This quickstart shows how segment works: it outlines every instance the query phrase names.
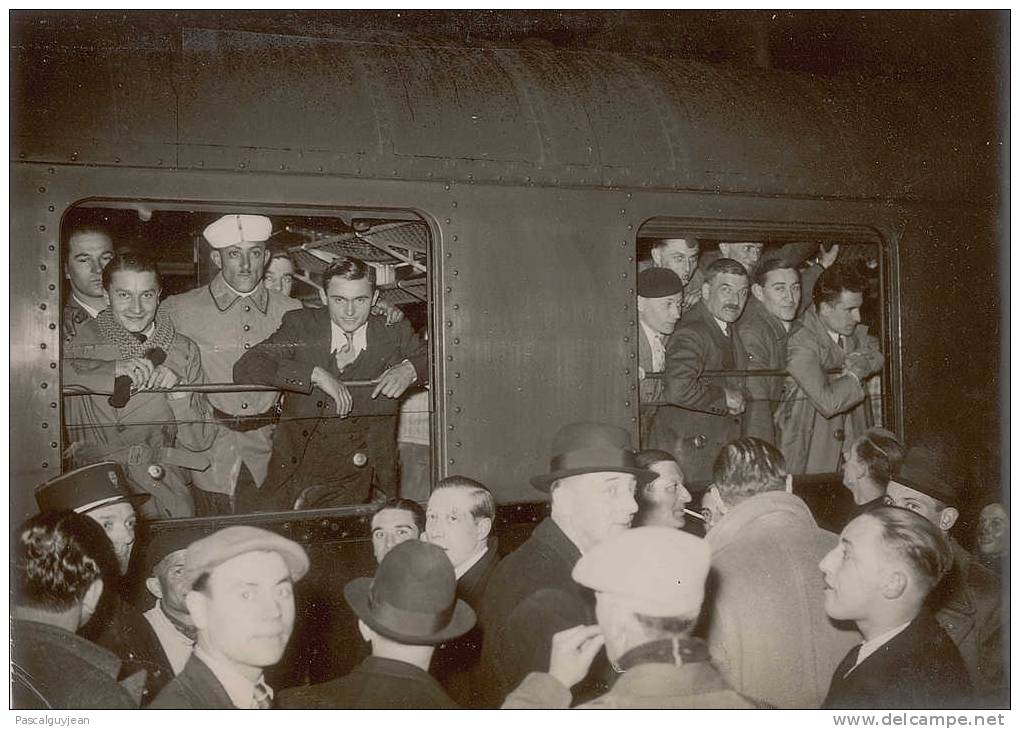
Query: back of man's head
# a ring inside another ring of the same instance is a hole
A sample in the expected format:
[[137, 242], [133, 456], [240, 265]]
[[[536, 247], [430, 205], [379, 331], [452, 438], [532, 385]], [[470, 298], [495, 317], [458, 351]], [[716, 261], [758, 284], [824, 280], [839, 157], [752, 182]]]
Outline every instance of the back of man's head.
[[495, 500], [492, 493], [485, 485], [474, 479], [460, 475], [453, 475], [440, 480], [433, 489], [433, 493], [446, 489], [457, 489], [468, 495], [471, 501], [471, 514], [476, 519], [482, 518], [495, 519]]
[[867, 477], [879, 488], [884, 489], [888, 484], [892, 475], [904, 458], [904, 447], [895, 435], [889, 431], [879, 428], [871, 428], [859, 437], [855, 443], [856, 454], [867, 470]]
[[925, 518], [905, 509], [893, 506], [882, 506], [869, 511], [861, 518], [873, 518], [880, 526], [880, 538], [890, 554], [908, 569], [921, 599], [929, 593], [947, 573], [952, 565], [953, 556], [948, 541], [939, 529]]
[[772, 444], [757, 438], [746, 436], [729, 443], [721, 449], [715, 460], [713, 467], [713, 481], [721, 496], [727, 504], [733, 505], [758, 494], [770, 491], [781, 491], [786, 488], [787, 470], [785, 460], [781, 452]]

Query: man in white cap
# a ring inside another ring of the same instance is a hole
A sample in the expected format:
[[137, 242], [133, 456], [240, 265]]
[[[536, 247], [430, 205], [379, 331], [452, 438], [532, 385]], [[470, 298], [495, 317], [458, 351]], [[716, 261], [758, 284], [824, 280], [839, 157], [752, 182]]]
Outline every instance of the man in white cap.
[[595, 591], [597, 625], [580, 625], [557, 634], [553, 639], [548, 673], [532, 672], [507, 699], [502, 708], [568, 708], [571, 698], [569, 687], [584, 677], [590, 664], [603, 645], [614, 668], [622, 674], [607, 693], [587, 703], [581, 708], [668, 709], [733, 709], [756, 708], [753, 703], [730, 688], [710, 662], [706, 644], [690, 635], [699, 615], [710, 564], [710, 550], [705, 541], [675, 529], [653, 526], [630, 529], [598, 545], [582, 556], [571, 573], [575, 581]]
[[[177, 330], [192, 339], [199, 347], [207, 379], [211, 383], [232, 383], [233, 366], [246, 350], [270, 336], [279, 327], [286, 312], [301, 308], [300, 301], [267, 289], [262, 281], [267, 260], [266, 243], [272, 232], [271, 219], [260, 215], [233, 214], [221, 217], [204, 229], [203, 235], [211, 247], [210, 259], [219, 272], [208, 284], [168, 298], [163, 305]], [[233, 498], [240, 479], [254, 488], [260, 487], [265, 479], [272, 448], [273, 425], [277, 418], [278, 392], [209, 393], [208, 398], [218, 424], [215, 441], [207, 454], [211, 463], [209, 468], [195, 475], [195, 484], [204, 491], [225, 494]]]
[[197, 629], [196, 647], [184, 668], [163, 690], [149, 708], [156, 709], [272, 709], [273, 693], [264, 681], [263, 670], [281, 659], [292, 632], [295, 616], [293, 587], [309, 570], [309, 560], [301, 545], [269, 531], [251, 526], [236, 526], [223, 529], [189, 545], [185, 554], [184, 578], [189, 590], [186, 596], [187, 610]]

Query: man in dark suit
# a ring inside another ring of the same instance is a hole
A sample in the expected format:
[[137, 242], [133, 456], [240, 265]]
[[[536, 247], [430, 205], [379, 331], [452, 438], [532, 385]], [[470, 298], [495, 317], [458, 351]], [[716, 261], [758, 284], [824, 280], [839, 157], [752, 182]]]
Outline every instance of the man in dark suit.
[[936, 527], [918, 515], [898, 507], [882, 506], [856, 518], [842, 532], [839, 544], [820, 562], [825, 584], [825, 612], [835, 620], [853, 620], [866, 641], [852, 649], [836, 669], [822, 709], [948, 709], [969, 706], [971, 690], [966, 667], [954, 643], [924, 606], [927, 595], [951, 567], [952, 554], [948, 544]]
[[[495, 503], [492, 493], [482, 484], [470, 478], [454, 475], [443, 479], [437, 484], [429, 499], [426, 511], [426, 526], [423, 540], [442, 548], [453, 566], [457, 580], [457, 595], [478, 612], [488, 582], [499, 560], [497, 539], [492, 533], [495, 516]], [[430, 671], [443, 686], [455, 702], [467, 708], [478, 707], [482, 692], [476, 685], [479, 680], [477, 670], [484, 638], [483, 625], [478, 620], [472, 630], [458, 638], [439, 645], [433, 657]]]
[[[323, 287], [327, 295], [327, 308], [287, 312], [278, 331], [248, 351], [234, 364], [234, 382], [271, 385], [286, 391], [282, 417], [275, 434], [268, 475], [259, 492], [257, 508], [282, 508], [344, 505], [368, 502], [373, 487], [387, 493], [397, 482], [396, 431], [400, 398], [411, 384], [427, 379], [427, 348], [405, 319], [388, 328], [381, 318], [370, 318], [371, 307], [378, 297], [373, 269], [358, 258], [344, 257], [331, 264], [323, 275]], [[376, 380], [375, 387], [348, 387], [345, 382]]]
[[346, 676], [326, 683], [281, 691], [279, 706], [284, 709], [312, 708], [335, 709], [459, 709], [428, 671], [435, 646], [464, 634], [475, 623], [475, 613], [467, 603], [457, 597], [454, 569], [440, 547], [413, 540], [397, 544], [383, 559], [374, 578], [358, 578], [345, 585], [343, 597], [358, 617], [361, 634], [372, 646], [372, 654]]
[[745, 355], [743, 346], [734, 330], [744, 308], [748, 294], [748, 277], [743, 265], [732, 259], [721, 258], [707, 267], [702, 288], [702, 301], [686, 314], [667, 344], [665, 398], [669, 404], [660, 407], [651, 429], [648, 447], [673, 453], [688, 479], [695, 481], [710, 479], [714, 457], [723, 445], [741, 436], [741, 415], [745, 408], [743, 377], [704, 377], [705, 370], [724, 370], [745, 369]]
[[[549, 472], [530, 479], [536, 489], [551, 493], [551, 516], [540, 523], [521, 547], [504, 558], [495, 569], [483, 598], [480, 618], [486, 631], [482, 649], [481, 674], [484, 678], [487, 705], [496, 706], [532, 671], [547, 671], [553, 634], [569, 627], [595, 623], [595, 593], [571, 579], [571, 571], [583, 552], [629, 527], [637, 506], [634, 495], [638, 484], [654, 479], [658, 474], [638, 467], [627, 430], [599, 423], [573, 423], [560, 429], [554, 438]], [[606, 691], [610, 668], [603, 654], [586, 678], [573, 688], [575, 700], [587, 700]]]
[[198, 630], [195, 650], [182, 671], [158, 695], [149, 709], [272, 709], [273, 694], [263, 678], [263, 670], [281, 659], [291, 634], [295, 616], [293, 585], [308, 572], [309, 560], [302, 547], [292, 541], [267, 530], [248, 526], [236, 526], [222, 529], [189, 545], [185, 555], [184, 579], [190, 588], [186, 598], [187, 609]]
[[[665, 366], [666, 342], [680, 320], [684, 291], [680, 277], [668, 268], [655, 267], [643, 270], [638, 274], [637, 289], [637, 303], [639, 323], [638, 340], [639, 366], [639, 392], [641, 407], [640, 439], [642, 443], [647, 441], [657, 407], [663, 396], [665, 384], [661, 376]], [[655, 377], [646, 377], [650, 373], [655, 373]]]

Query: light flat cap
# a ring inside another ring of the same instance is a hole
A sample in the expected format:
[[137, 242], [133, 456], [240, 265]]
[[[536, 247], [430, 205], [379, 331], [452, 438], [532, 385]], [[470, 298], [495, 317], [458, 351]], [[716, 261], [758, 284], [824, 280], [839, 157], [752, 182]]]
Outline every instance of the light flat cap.
[[268, 240], [272, 232], [272, 222], [267, 216], [235, 214], [223, 216], [205, 228], [202, 234], [213, 248], [220, 249], [246, 242], [252, 242], [256, 243]]
[[653, 617], [679, 617], [697, 615], [704, 596], [704, 587], [710, 564], [710, 548], [704, 540], [673, 528], [648, 526], [631, 529], [599, 544], [580, 558], [572, 572], [573, 580], [598, 592], [609, 593], [638, 613]]
[[309, 569], [309, 559], [303, 548], [296, 543], [273, 532], [252, 526], [235, 526], [222, 529], [189, 545], [185, 557], [184, 579], [189, 588], [193, 587], [195, 580], [204, 573], [210, 572], [218, 566], [233, 558], [250, 552], [259, 551], [275, 552], [283, 558], [295, 582], [301, 579]]

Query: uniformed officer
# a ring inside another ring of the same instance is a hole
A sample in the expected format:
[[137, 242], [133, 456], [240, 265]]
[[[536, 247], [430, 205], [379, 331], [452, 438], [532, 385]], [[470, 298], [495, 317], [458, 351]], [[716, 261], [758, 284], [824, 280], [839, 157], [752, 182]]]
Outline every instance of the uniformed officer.
[[595, 591], [598, 625], [582, 625], [557, 633], [553, 639], [549, 672], [531, 672], [505, 702], [503, 708], [568, 708], [571, 700], [570, 687], [586, 675], [592, 661], [603, 645], [614, 668], [622, 674], [607, 693], [585, 704], [582, 708], [754, 708], [753, 703], [731, 689], [710, 662], [705, 643], [689, 636], [699, 615], [710, 564], [710, 549], [704, 540], [669, 527], [647, 526], [624, 531], [586, 552], [572, 569], [573, 580]]
[[[169, 298], [163, 304], [178, 331], [192, 339], [199, 347], [208, 382], [231, 383], [233, 366], [245, 351], [275, 332], [286, 312], [301, 308], [300, 302], [277, 291], [268, 290], [262, 280], [267, 261], [266, 244], [272, 231], [271, 220], [263, 215], [225, 215], [205, 228], [203, 235], [212, 248], [210, 259], [219, 271], [209, 284]], [[272, 447], [273, 426], [278, 416], [279, 392], [210, 393], [208, 398], [218, 425], [214, 444], [207, 453], [212, 465], [194, 477], [195, 485], [206, 491], [234, 495], [243, 470], [245, 481], [257, 489], [265, 480]]]
[[309, 560], [301, 545], [272, 532], [251, 526], [227, 527], [189, 545], [185, 554], [184, 581], [187, 586], [186, 603], [188, 611], [197, 628], [197, 646], [183, 669], [164, 689], [149, 708], [158, 709], [266, 709], [272, 707], [273, 693], [263, 678], [263, 669], [277, 663], [281, 659], [292, 632], [295, 614], [293, 587], [309, 570]]

